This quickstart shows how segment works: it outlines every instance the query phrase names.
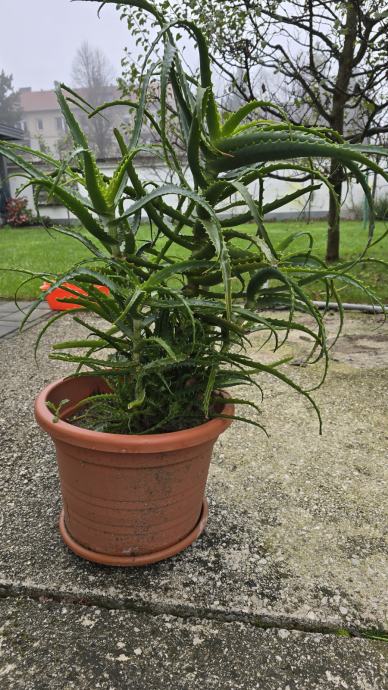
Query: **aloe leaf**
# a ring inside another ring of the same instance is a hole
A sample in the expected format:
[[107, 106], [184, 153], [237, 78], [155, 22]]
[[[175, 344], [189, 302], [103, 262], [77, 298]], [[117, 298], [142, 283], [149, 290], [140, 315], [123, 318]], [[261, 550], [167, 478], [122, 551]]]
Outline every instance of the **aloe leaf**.
[[91, 103], [84, 98], [81, 94], [77, 92], [67, 85], [63, 84], [61, 84], [61, 88], [73, 96], [76, 100], [76, 105], [78, 105], [78, 101], [82, 103], [90, 109], [94, 109]]
[[25, 314], [25, 315], [21, 322], [19, 327], [19, 331], [22, 331], [28, 319], [38, 306], [38, 305], [44, 301], [44, 295], [41, 295], [32, 305]]
[[135, 149], [125, 154], [114, 172], [110, 181], [107, 187], [106, 194], [107, 203], [115, 209], [127, 183], [128, 175], [128, 166], [138, 151], [139, 150]]
[[100, 258], [103, 259], [107, 258], [107, 255], [103, 254], [99, 248], [95, 245], [86, 237], [82, 234], [74, 230], [70, 230], [70, 229], [63, 226], [52, 226], [51, 229], [59, 233], [77, 240], [85, 246], [91, 253]]
[[292, 170], [309, 173], [312, 177], [317, 178], [325, 184], [334, 203], [336, 212], [336, 217], [338, 217], [340, 212], [340, 204], [337, 195], [333, 186], [326, 175], [325, 175], [319, 170], [310, 166], [288, 162], [286, 163], [280, 163], [264, 166], [256, 173], [258, 178], [262, 178], [269, 173], [284, 170]]
[[55, 352], [57, 350], [68, 349], [79, 349], [95, 347], [106, 347], [106, 340], [101, 339], [99, 340], [84, 339], [82, 340], [72, 340], [55, 343], [52, 348]]
[[209, 373], [204, 395], [203, 402], [203, 408], [206, 418], [209, 413], [209, 407], [213, 391], [217, 372], [217, 366], [212, 366]]
[[218, 220], [210, 218], [212, 219], [201, 219], [201, 222], [219, 254], [219, 260], [225, 292], [225, 301], [227, 318], [231, 319], [232, 309], [231, 282], [231, 273], [230, 258], [228, 252], [227, 246], [224, 240]]
[[191, 111], [183, 95], [181, 85], [178, 79], [175, 69], [172, 69], [171, 74], [171, 80], [177, 113], [179, 120], [182, 136], [187, 146], [192, 117]]
[[68, 312], [63, 311], [56, 314], [49, 319], [41, 330], [36, 339], [34, 346], [34, 358], [37, 363], [37, 355], [39, 346], [41, 341], [43, 337], [46, 332], [55, 321], [66, 316], [69, 316]]
[[[149, 202], [157, 198], [170, 194], [177, 194], [179, 195], [183, 193], [185, 196], [190, 196], [196, 200], [201, 201], [200, 197], [194, 193], [191, 193], [190, 190], [185, 190], [182, 192], [181, 188], [175, 185], [165, 185], [160, 188], [157, 188], [146, 194], [140, 199], [135, 202], [121, 217], [122, 218], [128, 217], [145, 206]], [[211, 209], [207, 204], [206, 209]]]
[[309, 393], [300, 386], [294, 381], [278, 370], [273, 367], [264, 365], [265, 364], [260, 363], [257, 367], [259, 370], [270, 374], [277, 378], [305, 397], [310, 402], [314, 409], [317, 415], [319, 423], [319, 433], [322, 434], [322, 418], [318, 407], [313, 398], [309, 394]]
[[175, 298], [180, 306], [182, 306], [187, 314], [191, 324], [192, 330], [192, 343], [194, 347], [196, 335], [196, 327], [195, 320], [193, 312], [191, 308], [190, 301], [185, 298], [177, 292], [166, 287], [162, 287], [158, 286], [158, 292], [167, 294], [171, 297]]
[[236, 111], [227, 117], [221, 129], [221, 136], [227, 136], [231, 135], [239, 124], [243, 120], [253, 111], [258, 108], [267, 107], [271, 107], [271, 109], [278, 111], [281, 116], [286, 120], [288, 120], [287, 113], [280, 107], [275, 105], [269, 101], [257, 100], [253, 100], [243, 105]]
[[178, 362], [181, 358], [166, 341], [162, 338], [158, 336], [151, 336], [139, 342], [136, 349], [140, 350], [151, 345], [155, 344], [164, 350], [171, 360]]
[[162, 135], [162, 143], [166, 154], [168, 157], [166, 142], [168, 141], [168, 137], [166, 137], [166, 120], [167, 108], [168, 86], [170, 82], [170, 75], [172, 70], [175, 57], [178, 49], [168, 41], [166, 42], [162, 65], [160, 77], [160, 127]]
[[[327, 355], [327, 350], [324, 324], [320, 315], [309, 296], [305, 293], [301, 287], [301, 282], [297, 283], [289, 278], [276, 268], [268, 267], [257, 272], [252, 278], [247, 287], [247, 305], [251, 307], [254, 303], [254, 297], [259, 287], [266, 281], [272, 279], [277, 280], [286, 285], [289, 291], [291, 300], [289, 316], [289, 327], [286, 333], [287, 338], [293, 319], [295, 308], [294, 294], [298, 297], [301, 303], [305, 305], [306, 309], [314, 319], [318, 327], [319, 337], [322, 347], [321, 353], [325, 358]], [[266, 291], [269, 293], [270, 289]]]
[[[106, 109], [117, 106], [126, 106], [137, 110], [140, 106], [138, 102], [128, 99], [117, 99], [104, 103], [93, 109], [93, 111], [89, 113], [89, 119], [96, 115], [100, 113]], [[150, 111], [144, 108], [144, 114], [150, 122], [158, 134], [161, 135], [161, 129], [158, 124], [158, 123]], [[127, 146], [125, 146], [124, 151], [121, 152], [124, 154], [127, 152]]]
[[276, 252], [264, 227], [263, 220], [253, 199], [246, 187], [238, 181], [234, 181], [230, 183], [240, 193], [247, 205], [254, 220], [257, 225], [259, 235], [261, 240], [260, 245], [261, 249], [268, 261], [272, 263], [276, 258]]
[[220, 402], [225, 401], [228, 403], [243, 405], [249, 406], [256, 410], [259, 414], [262, 412], [258, 405], [250, 401], [243, 398], [235, 397], [228, 396], [227, 399], [215, 396], [214, 396], [213, 400], [216, 402]]
[[102, 227], [86, 208], [84, 204], [73, 194], [69, 193], [63, 186], [57, 186], [52, 190], [52, 184], [46, 179], [40, 179], [38, 178], [33, 180], [33, 183], [46, 189], [52, 192], [80, 221], [85, 228], [95, 237], [101, 241], [106, 248], [114, 244], [114, 240], [106, 233]]
[[109, 209], [102, 191], [104, 184], [102, 177], [98, 170], [94, 157], [89, 148], [87, 140], [70, 108], [61, 90], [67, 89], [66, 85], [56, 83], [55, 90], [58, 103], [71, 133], [74, 143], [82, 149], [80, 156], [84, 168], [86, 185], [89, 195], [98, 213], [109, 214]]
[[346, 165], [347, 161], [360, 162], [368, 168], [380, 174], [388, 181], [388, 174], [379, 166], [360, 152], [355, 146], [341, 145], [335, 144], [328, 140], [301, 132], [287, 131], [269, 131], [259, 132], [220, 139], [214, 142], [220, 153], [216, 156], [208, 153], [210, 169], [215, 173], [236, 169], [253, 163], [295, 158], [325, 157], [335, 159]]
[[310, 194], [317, 190], [321, 188], [321, 184], [313, 184], [279, 198], [263, 206], [263, 215], [271, 212], [289, 203], [306, 194]]
[[201, 87], [208, 90], [208, 101], [206, 111], [206, 116], [209, 134], [211, 139], [216, 139], [220, 134], [220, 128], [219, 117], [213, 91], [211, 65], [207, 45], [203, 34], [199, 28], [192, 22], [186, 21], [181, 21], [176, 24], [187, 28], [194, 36], [198, 49], [200, 61], [200, 65]]
[[171, 194], [173, 194], [191, 199], [197, 203], [201, 207], [208, 212], [209, 216], [214, 218], [217, 233], [212, 233], [212, 240], [217, 251], [219, 254], [223, 242], [222, 233], [218, 220], [210, 204], [201, 196], [194, 191], [171, 184], [169, 185], [164, 185], [153, 190], [136, 201], [120, 218], [125, 218], [133, 214], [140, 209], [145, 207], [147, 204], [155, 199]]
[[[74, 144], [82, 149], [83, 151], [88, 149], [88, 142], [84, 133], [79, 125], [77, 120], [69, 107], [69, 106], [63, 93], [67, 88], [65, 84], [56, 82], [55, 87], [56, 96], [62, 113], [71, 134]], [[82, 155], [79, 162], [83, 162], [83, 157]]]
[[143, 285], [143, 289], [150, 291], [154, 289], [171, 277], [188, 272], [191, 270], [195, 270], [199, 271], [212, 268], [215, 264], [209, 261], [193, 259], [176, 263], [170, 266], [163, 268], [152, 275]]
[[289, 235], [282, 241], [277, 245], [277, 251], [282, 252], [293, 242], [297, 239], [304, 237], [307, 237], [309, 241], [309, 251], [311, 251], [313, 247], [313, 238], [310, 232], [304, 231], [294, 232]]
[[188, 138], [187, 154], [189, 166], [191, 170], [196, 187], [207, 188], [207, 182], [202, 170], [200, 160], [200, 151], [202, 126], [202, 112], [205, 107], [206, 108], [208, 97], [208, 90], [198, 86], [197, 94], [196, 107], [193, 115]]
[[153, 63], [143, 78], [142, 82], [138, 107], [136, 111], [135, 121], [129, 146], [129, 150], [137, 147], [139, 140], [146, 106], [146, 102], [150, 81], [158, 66], [158, 63]]
[[[77, 355], [57, 352], [49, 355], [50, 359], [73, 363], [78, 363], [84, 366], [87, 366], [97, 371], [104, 370], [110, 370], [127, 371], [134, 368], [134, 364], [130, 362], [125, 362], [105, 361], [105, 360], [92, 357], [88, 357], [84, 355]], [[104, 371], [104, 376], [106, 375], [106, 371]]]
[[[0, 154], [16, 165], [20, 167], [30, 178], [35, 178], [37, 179], [41, 177], [41, 171], [34, 165], [15, 152], [16, 146], [8, 143], [6, 144], [0, 141]], [[35, 150], [31, 150], [32, 153], [35, 154]]]
[[240, 421], [254, 426], [261, 429], [266, 435], [268, 438], [268, 433], [264, 426], [258, 422], [252, 419], [239, 415], [233, 414], [235, 415], [227, 415], [223, 413], [219, 413], [214, 415], [215, 418], [225, 419], [229, 419], [233, 421]]
[[364, 175], [362, 174], [357, 165], [352, 162], [348, 161], [347, 164], [348, 169], [351, 171], [362, 188], [368, 203], [369, 211], [368, 236], [368, 240], [367, 244], [363, 253], [367, 250], [373, 238], [374, 231], [375, 225], [375, 221], [374, 206], [372, 194], [367, 181]]
[[118, 288], [116, 283], [103, 274], [88, 268], [80, 267], [76, 267], [63, 275], [54, 282], [46, 292], [45, 295], [50, 294], [55, 289], [62, 286], [63, 283], [70, 283], [75, 280], [81, 283], [96, 284], [103, 285], [109, 288], [112, 293], [116, 293]]
[[[21, 151], [33, 156], [47, 163], [55, 168], [60, 168], [65, 164], [67, 174], [73, 176], [75, 180], [79, 181], [79, 176], [75, 174], [67, 164], [70, 161], [58, 161], [50, 155], [42, 151], [34, 149], [19, 143], [12, 142], [8, 142], [4, 145], [8, 150]], [[41, 174], [41, 170], [31, 163], [20, 157], [17, 165], [22, 167], [21, 163], [25, 164], [25, 170], [30, 172], [35, 178]], [[81, 149], [77, 149], [72, 155], [73, 156], [81, 151]], [[4, 143], [0, 142], [0, 148]]]
[[[179, 161], [174, 148], [168, 137], [164, 137], [162, 133], [162, 129], [150, 111], [145, 106], [144, 108], [143, 115], [150, 123], [161, 140], [164, 148], [168, 150], [174, 165], [176, 171], [179, 176], [182, 183], [186, 184]], [[108, 108], [116, 106], [126, 106], [130, 108], [138, 110], [140, 106], [138, 102], [127, 99], [117, 99], [103, 104], [94, 109], [89, 115], [90, 118]], [[122, 155], [126, 155], [128, 148], [120, 131], [114, 128], [114, 133], [119, 144]]]
[[375, 154], [375, 155], [387, 157], [388, 155], [388, 148], [379, 145], [367, 144], [348, 144], [347, 142], [346, 147], [357, 152]]
[[[128, 353], [128, 342], [126, 342], [124, 338], [114, 337], [112, 334], [115, 329], [111, 328], [107, 331], [102, 330], [95, 325], [90, 323], [88, 323], [78, 316], [74, 316], [74, 321], [82, 326], [92, 333], [93, 335], [98, 337], [103, 344], [104, 347], [109, 346], [121, 352]], [[90, 348], [91, 342], [87, 341]], [[93, 344], [96, 345], [96, 342], [93, 341]]]

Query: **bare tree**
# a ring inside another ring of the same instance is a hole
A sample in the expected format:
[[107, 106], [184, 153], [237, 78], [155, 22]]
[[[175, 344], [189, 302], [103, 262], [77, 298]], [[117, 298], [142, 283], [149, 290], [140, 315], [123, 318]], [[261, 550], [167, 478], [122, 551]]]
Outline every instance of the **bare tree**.
[[[189, 18], [202, 28], [210, 43], [215, 63], [224, 79], [228, 82], [230, 92], [245, 101], [262, 99], [265, 92], [269, 90], [269, 97], [282, 105], [292, 122], [310, 127], [322, 125], [336, 130], [348, 140], [359, 142], [388, 132], [388, 11], [386, 3], [378, 0], [223, 0], [159, 0], [155, 4], [166, 19]], [[331, 261], [339, 258], [339, 222], [334, 201], [330, 199], [328, 223], [327, 260]], [[131, 9], [126, 18], [131, 30], [144, 47], [149, 44], [149, 36], [140, 10]], [[333, 162], [328, 172], [337, 194], [341, 200], [345, 176], [342, 168]], [[268, 70], [272, 77], [263, 80], [263, 71]], [[271, 115], [277, 117], [277, 111], [269, 110]]]
[[[91, 47], [87, 42], [83, 42], [77, 52], [72, 66], [72, 81], [75, 87], [82, 90], [82, 95], [94, 108], [112, 99], [115, 95], [115, 89], [112, 85], [115, 80], [113, 70], [105, 54], [98, 48]], [[112, 146], [112, 125], [108, 115], [96, 115], [92, 118], [81, 117], [82, 123], [88, 134], [90, 140], [95, 149], [97, 156], [104, 159], [110, 154]]]

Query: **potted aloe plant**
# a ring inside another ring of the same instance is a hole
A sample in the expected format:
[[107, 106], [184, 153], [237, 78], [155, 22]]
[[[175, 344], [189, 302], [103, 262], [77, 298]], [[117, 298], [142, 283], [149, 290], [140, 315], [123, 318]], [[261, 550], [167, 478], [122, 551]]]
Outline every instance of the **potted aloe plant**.
[[[63, 499], [60, 529], [65, 542], [79, 556], [110, 565], [145, 565], [175, 554], [196, 539], [206, 525], [207, 507], [204, 492], [213, 444], [220, 433], [236, 418], [261, 426], [257, 419], [235, 412], [234, 405], [256, 407], [252, 401], [224, 392], [244, 384], [259, 385], [255, 377], [264, 372], [276, 377], [306, 397], [320, 415], [312, 396], [282, 372], [282, 360], [270, 365], [252, 357], [248, 348], [251, 333], [265, 331], [277, 349], [294, 329], [307, 334], [314, 342], [308, 362], [329, 361], [323, 314], [314, 306], [307, 291], [312, 282], [325, 287], [327, 298], [339, 301], [336, 282], [356, 284], [373, 299], [372, 293], [349, 274], [354, 262], [329, 267], [313, 254], [311, 245], [304, 252], [292, 250], [293, 234], [280, 246], [274, 245], [264, 222], [264, 214], [312, 191], [322, 183], [335, 195], [329, 180], [311, 163], [314, 158], [331, 157], [348, 169], [362, 187], [370, 206], [370, 244], [373, 231], [373, 204], [363, 169], [370, 169], [388, 177], [367, 155], [378, 151], [374, 146], [349, 145], [334, 131], [291, 126], [284, 115], [279, 121], [251, 119], [264, 103], [253, 101], [223, 118], [218, 109], [212, 86], [211, 64], [203, 35], [191, 22], [178, 22], [196, 41], [200, 59], [200, 83], [186, 76], [173, 38], [173, 25], [166, 26], [150, 4], [140, 1], [126, 3], [148, 9], [162, 25], [150, 55], [159, 41], [164, 45], [163, 59], [145, 67], [138, 102], [119, 101], [136, 112], [130, 138], [115, 130], [122, 157], [112, 178], [102, 173], [68, 102], [75, 101], [87, 110], [88, 104], [63, 84], [57, 86], [58, 101], [74, 143], [74, 151], [63, 161], [16, 144], [0, 144], [0, 152], [22, 169], [38, 200], [42, 189], [57, 199], [77, 218], [82, 230], [59, 227], [55, 230], [78, 240], [90, 250], [90, 257], [62, 275], [41, 275], [51, 283], [48, 293], [69, 283], [70, 301], [80, 308], [71, 314], [62, 311], [47, 322], [37, 341], [58, 318], [68, 317], [85, 329], [85, 338], [54, 343], [51, 358], [74, 364], [73, 375], [49, 385], [36, 399], [36, 418], [56, 443]], [[172, 173], [175, 184], [148, 184], [138, 175], [136, 160], [141, 151], [151, 148], [142, 143], [141, 134], [145, 122], [153, 128], [157, 142], [150, 146]], [[272, 203], [265, 203], [266, 181], [271, 173], [291, 169], [310, 174], [312, 183]], [[186, 152], [183, 164], [168, 136], [167, 110], [174, 108]], [[158, 118], [146, 108], [149, 83], [159, 79], [160, 109]], [[37, 157], [47, 163], [48, 173], [33, 162]], [[258, 182], [259, 196], [251, 195], [252, 182]], [[289, 311], [286, 317], [270, 310], [279, 307]], [[93, 118], [114, 102], [89, 113]], [[311, 326], [297, 314], [310, 316]], [[167, 104], [169, 86], [174, 96]], [[227, 215], [232, 206], [238, 215]]]

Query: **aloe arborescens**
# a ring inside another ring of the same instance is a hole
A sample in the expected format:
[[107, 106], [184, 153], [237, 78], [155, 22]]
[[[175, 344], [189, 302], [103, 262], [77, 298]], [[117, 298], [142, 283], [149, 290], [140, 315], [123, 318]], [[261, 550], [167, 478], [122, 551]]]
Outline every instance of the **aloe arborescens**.
[[[197, 85], [185, 74], [173, 36], [174, 24], [166, 26], [148, 2], [132, 1], [125, 3], [150, 10], [162, 26], [147, 58], [159, 42], [164, 42], [163, 60], [145, 65], [138, 103], [120, 101], [136, 112], [129, 142], [119, 131], [115, 132], [122, 157], [112, 178], [107, 178], [98, 168], [93, 153], [69, 105], [69, 100], [89, 108], [64, 84], [57, 87], [58, 101], [74, 142], [74, 151], [63, 161], [16, 144], [0, 144], [0, 152], [21, 168], [38, 201], [42, 189], [57, 199], [75, 215], [88, 234], [59, 226], [57, 230], [82, 242], [91, 252], [91, 261], [78, 264], [63, 276], [43, 275], [52, 282], [51, 290], [69, 281], [87, 291], [87, 295], [73, 294], [79, 306], [99, 317], [88, 321], [79, 312], [72, 318], [86, 329], [88, 338], [54, 344], [52, 358], [75, 363], [80, 376], [85, 367], [99, 373], [108, 384], [104, 392], [97, 391], [79, 411], [79, 423], [103, 431], [126, 433], [149, 433], [175, 430], [193, 426], [219, 413], [217, 390], [247, 383], [258, 385], [257, 375], [264, 371], [284, 381], [313, 401], [308, 391], [302, 389], [281, 371], [281, 360], [271, 366], [252, 358], [246, 349], [251, 332], [265, 331], [277, 350], [293, 328], [306, 333], [314, 340], [310, 361], [327, 360], [327, 344], [323, 316], [310, 300], [306, 288], [314, 282], [323, 284], [328, 299], [339, 301], [336, 282], [356, 284], [371, 298], [372, 294], [350, 274], [352, 263], [328, 267], [314, 255], [310, 243], [305, 252], [292, 251], [293, 234], [279, 246], [274, 245], [264, 223], [264, 214], [325, 184], [334, 195], [329, 181], [312, 163], [312, 159], [324, 157], [339, 160], [362, 186], [370, 206], [369, 245], [373, 234], [373, 204], [363, 169], [372, 169], [388, 179], [388, 175], [369, 157], [377, 151], [381, 156], [388, 153], [372, 146], [348, 145], [333, 131], [292, 126], [285, 117], [277, 122], [251, 118], [263, 103], [253, 101], [223, 119], [216, 104], [211, 77], [211, 65], [206, 45], [200, 32], [191, 22], [179, 22], [196, 41], [200, 58], [200, 79]], [[177, 184], [149, 185], [136, 173], [136, 157], [145, 147], [140, 136], [146, 119], [159, 141], [151, 147], [173, 174]], [[311, 184], [270, 204], [265, 202], [265, 182], [271, 173], [291, 169], [310, 174]], [[173, 105], [186, 151], [184, 166], [167, 135], [168, 85], [172, 85]], [[148, 111], [146, 103], [150, 80], [159, 79], [160, 111], [157, 118]], [[43, 172], [25, 153], [46, 162], [49, 172]], [[315, 326], [297, 320], [297, 312], [308, 314]], [[276, 306], [288, 310], [288, 317], [267, 310]], [[250, 192], [252, 182], [259, 183], [258, 199]], [[110, 288], [108, 296], [95, 288], [96, 283]], [[238, 214], [227, 218], [226, 210], [237, 206]], [[113, 104], [106, 104], [89, 116], [100, 117], [99, 111]], [[236, 402], [255, 406], [251, 401], [235, 398]], [[147, 234], [140, 220], [147, 216]], [[64, 313], [49, 320], [44, 330]], [[252, 223], [250, 233], [240, 226]], [[233, 194], [238, 200], [227, 204]]]

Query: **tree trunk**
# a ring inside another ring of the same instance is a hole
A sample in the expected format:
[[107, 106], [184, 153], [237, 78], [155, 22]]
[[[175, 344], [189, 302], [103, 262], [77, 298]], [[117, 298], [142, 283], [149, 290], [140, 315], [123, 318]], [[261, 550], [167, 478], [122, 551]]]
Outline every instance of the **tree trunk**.
[[[338, 211], [333, 197], [330, 194], [329, 206], [327, 244], [326, 253], [326, 261], [331, 262], [339, 260], [340, 254], [340, 220]], [[336, 161], [331, 161], [330, 180], [332, 183], [336, 194], [338, 198], [338, 203], [341, 203], [342, 181], [342, 172]]]
[[[357, 34], [357, 5], [354, 1], [348, 3], [347, 8], [344, 44], [338, 62], [338, 70], [333, 98], [333, 104], [330, 118], [332, 128], [343, 134], [344, 130], [345, 108], [347, 97], [347, 91], [352, 74], [353, 63]], [[335, 201], [330, 197], [329, 208], [327, 246], [326, 260], [330, 262], [339, 260], [340, 246], [340, 219], [336, 215]], [[343, 176], [343, 172], [336, 162], [332, 159], [330, 173], [330, 180], [334, 187], [340, 204]]]

